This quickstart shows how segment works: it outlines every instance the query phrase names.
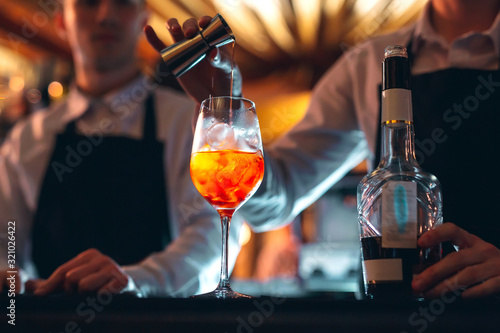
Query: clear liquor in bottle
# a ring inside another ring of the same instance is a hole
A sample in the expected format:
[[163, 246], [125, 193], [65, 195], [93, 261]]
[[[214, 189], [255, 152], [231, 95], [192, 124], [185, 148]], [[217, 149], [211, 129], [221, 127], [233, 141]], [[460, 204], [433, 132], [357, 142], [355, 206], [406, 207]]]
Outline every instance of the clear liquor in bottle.
[[382, 144], [381, 160], [377, 168], [363, 178], [357, 188], [358, 213], [365, 292], [368, 298], [421, 298], [412, 292], [411, 283], [413, 277], [427, 267], [441, 259], [441, 245], [427, 249], [418, 248], [417, 242], [419, 236], [442, 223], [442, 198], [440, 184], [436, 177], [422, 170], [415, 159], [409, 64], [406, 48], [398, 45], [386, 47], [383, 65], [383, 90], [382, 94], [381, 135]]

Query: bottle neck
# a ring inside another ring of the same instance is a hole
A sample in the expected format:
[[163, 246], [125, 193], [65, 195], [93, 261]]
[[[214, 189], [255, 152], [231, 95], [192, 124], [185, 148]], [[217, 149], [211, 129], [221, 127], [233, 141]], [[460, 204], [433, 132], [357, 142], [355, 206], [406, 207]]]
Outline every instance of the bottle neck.
[[378, 167], [384, 167], [390, 164], [409, 164], [416, 165], [414, 139], [413, 123], [406, 121], [399, 121], [395, 122], [387, 122], [383, 124], [381, 129], [382, 139], [381, 161]]
[[406, 49], [401, 46], [395, 45], [386, 48], [385, 57], [383, 64], [383, 89], [381, 102], [382, 142], [381, 161], [379, 167], [384, 167], [390, 164], [400, 165], [407, 164], [416, 165], [414, 142], [412, 100], [410, 86], [410, 72]]

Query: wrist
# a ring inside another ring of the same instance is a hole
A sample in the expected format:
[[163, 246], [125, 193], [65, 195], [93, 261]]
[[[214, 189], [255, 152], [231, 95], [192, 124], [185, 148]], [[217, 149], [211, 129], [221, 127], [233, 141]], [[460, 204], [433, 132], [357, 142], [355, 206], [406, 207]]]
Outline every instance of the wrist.
[[132, 277], [130, 277], [127, 273], [127, 277], [128, 281], [127, 286], [120, 292], [123, 294], [132, 294], [140, 298], [144, 297], [143, 296], [142, 293], [138, 287], [137, 286]]

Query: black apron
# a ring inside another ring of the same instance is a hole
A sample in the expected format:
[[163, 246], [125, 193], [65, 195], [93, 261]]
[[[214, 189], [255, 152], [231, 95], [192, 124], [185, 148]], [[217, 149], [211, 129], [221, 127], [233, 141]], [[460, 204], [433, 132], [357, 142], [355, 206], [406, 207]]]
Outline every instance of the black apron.
[[88, 248], [96, 248], [122, 265], [137, 263], [153, 252], [161, 251], [171, 240], [168, 221], [164, 168], [164, 144], [156, 140], [156, 128], [153, 98], [151, 94], [146, 100], [142, 140], [116, 136], [89, 137], [75, 133], [75, 121], [68, 124], [64, 132], [57, 135], [56, 143], [42, 185], [32, 231], [33, 246], [32, 251], [33, 260], [41, 277], [46, 278], [59, 266]]
[[[494, 148], [500, 143], [500, 70], [485, 70], [450, 68], [420, 75], [411, 76], [411, 83], [415, 139], [415, 152], [417, 160], [423, 169], [435, 175], [442, 185], [443, 203], [443, 217], [445, 222], [452, 222], [471, 233], [500, 248], [500, 225], [499, 216], [495, 214], [496, 205], [500, 205], [500, 177], [500, 170]], [[380, 158], [380, 131], [379, 129], [377, 152], [376, 158]], [[410, 63], [412, 63], [411, 43], [407, 46]]]

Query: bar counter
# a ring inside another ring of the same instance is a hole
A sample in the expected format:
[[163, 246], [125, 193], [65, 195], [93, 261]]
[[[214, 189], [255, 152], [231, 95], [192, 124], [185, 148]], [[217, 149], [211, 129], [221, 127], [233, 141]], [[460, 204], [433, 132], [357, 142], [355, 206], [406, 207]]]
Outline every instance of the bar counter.
[[[251, 299], [226, 300], [191, 298], [138, 298], [128, 295], [103, 294], [82, 296], [54, 296], [40, 297], [21, 295], [15, 296], [15, 327], [8, 323], [10, 309], [1, 319], [0, 332], [60, 333], [97, 332], [228, 332], [248, 333], [255, 332], [382, 332], [386, 333], [437, 332], [500, 332], [500, 298], [491, 298], [479, 300], [463, 300], [450, 296], [430, 301], [373, 301], [327, 295], [320, 295], [303, 298], [260, 297]], [[3, 293], [1, 303], [4, 311], [12, 300]]]

